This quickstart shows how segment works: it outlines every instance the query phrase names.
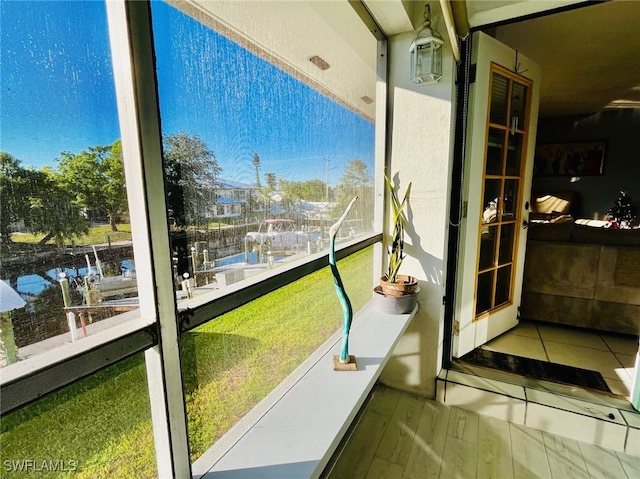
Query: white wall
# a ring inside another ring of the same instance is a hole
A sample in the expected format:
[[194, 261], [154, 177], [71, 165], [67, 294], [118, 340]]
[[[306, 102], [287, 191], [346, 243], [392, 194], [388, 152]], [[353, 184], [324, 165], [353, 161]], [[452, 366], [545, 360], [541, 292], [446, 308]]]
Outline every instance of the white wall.
[[[408, 214], [410, 222], [405, 250], [408, 255], [401, 268], [401, 273], [413, 275], [420, 280], [419, 310], [407, 332], [401, 340], [381, 377], [381, 381], [390, 386], [430, 397], [435, 397], [435, 378], [440, 369], [442, 352], [444, 279], [448, 213], [450, 168], [452, 153], [452, 137], [454, 84], [454, 63], [446, 36], [442, 79], [435, 85], [417, 86], [409, 82], [409, 47], [414, 33], [403, 33], [389, 39], [389, 59], [390, 65], [389, 82], [392, 117], [391, 136], [391, 165], [389, 173], [395, 185], [399, 183], [401, 197], [410, 181], [412, 185]], [[446, 31], [438, 5], [432, 5], [434, 27], [445, 36]]]

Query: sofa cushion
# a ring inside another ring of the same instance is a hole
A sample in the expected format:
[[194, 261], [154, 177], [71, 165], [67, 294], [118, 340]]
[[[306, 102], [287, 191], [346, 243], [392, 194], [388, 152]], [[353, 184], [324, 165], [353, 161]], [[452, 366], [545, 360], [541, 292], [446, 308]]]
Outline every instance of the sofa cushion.
[[556, 216], [570, 214], [577, 197], [577, 193], [572, 191], [564, 191], [551, 194], [533, 194], [530, 207], [530, 217], [533, 219], [550, 219]]
[[529, 228], [528, 239], [540, 241], [567, 242], [571, 240], [572, 233], [574, 226], [574, 222], [570, 220], [569, 221], [547, 222], [531, 222]]
[[573, 233], [571, 239], [572, 242], [581, 243], [586, 243], [610, 246], [636, 246], [640, 247], [640, 228], [632, 229], [621, 229], [594, 227], [579, 224], [575, 224], [573, 228]]

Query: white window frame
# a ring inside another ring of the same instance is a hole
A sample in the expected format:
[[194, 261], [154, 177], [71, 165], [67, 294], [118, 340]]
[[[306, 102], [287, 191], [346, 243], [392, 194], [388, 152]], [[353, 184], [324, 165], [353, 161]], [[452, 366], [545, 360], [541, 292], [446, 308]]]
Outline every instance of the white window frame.
[[[125, 322], [103, 333], [34, 357], [23, 367], [18, 363], [2, 370], [0, 377], [0, 412], [4, 414], [34, 401], [48, 393], [61, 388], [144, 350], [155, 443], [155, 450], [160, 477], [191, 477], [185, 401], [182, 382], [179, 343], [180, 334], [327, 266], [327, 253], [317, 253], [305, 264], [286, 267], [258, 279], [247, 286], [186, 311], [178, 311], [175, 300], [165, 199], [162, 159], [162, 140], [157, 93], [156, 82], [150, 1], [107, 0], [106, 4], [123, 149], [140, 303], [140, 309], [129, 313]], [[378, 68], [375, 140], [375, 209], [374, 232], [359, 240], [350, 242], [335, 253], [340, 259], [374, 244], [374, 280], [382, 269], [382, 239], [384, 178], [383, 173], [386, 164], [387, 100], [387, 42], [381, 31], [361, 2], [349, 2], [378, 40]]]

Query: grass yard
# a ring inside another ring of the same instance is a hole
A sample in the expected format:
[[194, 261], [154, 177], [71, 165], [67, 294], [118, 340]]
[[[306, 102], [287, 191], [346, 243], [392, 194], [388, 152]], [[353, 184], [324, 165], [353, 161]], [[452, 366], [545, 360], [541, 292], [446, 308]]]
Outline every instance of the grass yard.
[[[117, 224], [118, 232], [112, 232], [109, 225], [94, 226], [90, 228], [88, 234], [75, 237], [73, 243], [75, 245], [94, 245], [108, 243], [108, 242], [131, 241], [131, 229], [130, 224]], [[17, 233], [11, 233], [11, 239], [13, 243], [27, 243], [34, 244], [38, 243], [44, 238], [45, 234]], [[50, 240], [47, 244], [54, 244], [55, 240]], [[67, 239], [64, 244], [70, 244]]]
[[[184, 334], [181, 345], [191, 456], [194, 461], [290, 373], [312, 352], [342, 325], [342, 314], [328, 267]], [[155, 459], [143, 355], [139, 354], [2, 418], [0, 441], [0, 477], [9, 479], [29, 477], [126, 478], [156, 478]], [[372, 247], [339, 261], [338, 266], [355, 311], [371, 299]], [[79, 469], [74, 472], [7, 473], [4, 467], [7, 460], [74, 461]]]
[[[113, 233], [109, 225], [92, 226], [87, 234], [74, 237], [73, 241], [65, 240], [65, 245], [90, 245], [105, 244], [109, 242], [131, 241], [131, 227], [129, 223], [117, 224], [117, 231]], [[46, 236], [43, 234], [37, 234], [16, 232], [11, 234], [11, 239], [13, 243], [31, 244], [37, 244]], [[210, 230], [221, 228], [232, 227], [232, 225], [228, 225], [223, 223], [213, 222], [206, 226]], [[193, 232], [203, 228], [190, 227], [186, 230]], [[55, 242], [52, 238], [47, 244], [55, 245]]]

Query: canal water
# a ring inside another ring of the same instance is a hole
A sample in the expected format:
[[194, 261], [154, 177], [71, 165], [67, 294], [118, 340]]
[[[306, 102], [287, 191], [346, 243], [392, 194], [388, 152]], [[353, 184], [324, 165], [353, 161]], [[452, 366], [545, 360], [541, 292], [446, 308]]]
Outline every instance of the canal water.
[[[92, 255], [90, 268], [86, 263], [85, 258], [77, 256], [74, 259], [76, 264], [67, 263], [65, 267], [50, 268], [42, 272], [27, 272], [11, 279], [1, 278], [19, 293], [27, 303], [25, 307], [11, 313], [17, 347], [22, 347], [68, 332], [68, 326], [60, 284], [60, 276], [63, 272], [69, 282], [72, 304], [78, 306], [84, 304], [85, 298], [83, 294], [84, 278], [90, 274], [99, 275]], [[130, 257], [103, 263], [104, 276], [113, 276], [135, 271], [134, 262]], [[246, 262], [245, 253], [241, 253], [216, 259], [214, 263], [215, 268]], [[249, 252], [249, 264], [255, 264], [259, 262], [258, 252]], [[109, 317], [107, 313], [92, 314], [93, 321], [98, 321]]]

